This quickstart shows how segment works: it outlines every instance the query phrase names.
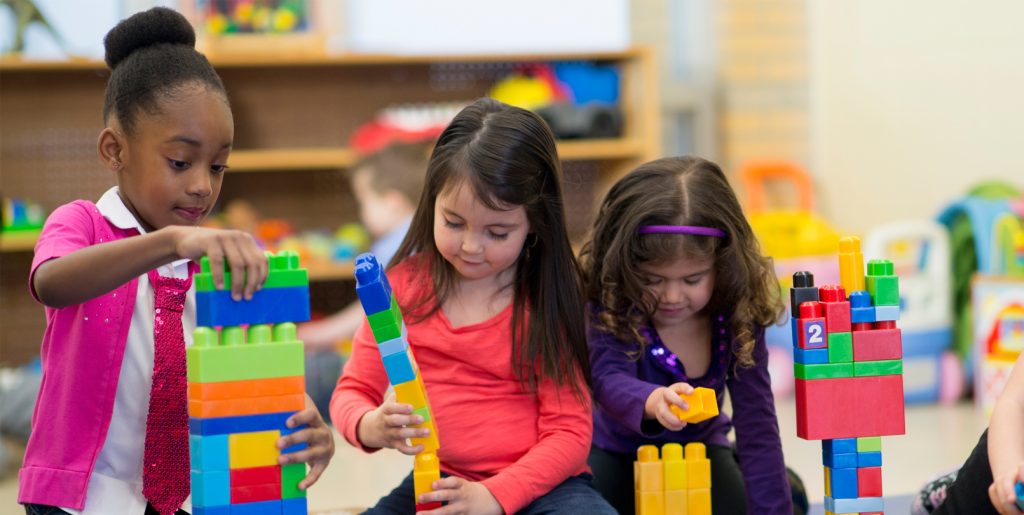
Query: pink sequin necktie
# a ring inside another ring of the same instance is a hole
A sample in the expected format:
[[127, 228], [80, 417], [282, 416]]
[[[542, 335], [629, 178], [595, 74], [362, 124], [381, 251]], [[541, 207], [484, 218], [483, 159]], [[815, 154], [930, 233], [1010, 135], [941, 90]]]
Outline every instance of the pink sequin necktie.
[[154, 269], [147, 274], [155, 292], [154, 342], [154, 369], [146, 427], [143, 476], [143, 495], [161, 515], [174, 514], [190, 493], [186, 365], [184, 333], [181, 318], [187, 294], [192, 282], [192, 266], [188, 277], [183, 279], [161, 277]]

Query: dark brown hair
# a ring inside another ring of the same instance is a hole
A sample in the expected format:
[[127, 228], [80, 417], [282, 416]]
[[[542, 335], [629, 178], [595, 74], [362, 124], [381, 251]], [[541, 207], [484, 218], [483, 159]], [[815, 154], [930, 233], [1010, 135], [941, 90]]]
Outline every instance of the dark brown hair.
[[[708, 312], [729, 315], [728, 324], [734, 339], [733, 350], [738, 366], [753, 366], [752, 354], [757, 330], [778, 321], [783, 309], [778, 282], [770, 259], [761, 255], [758, 243], [723, 172], [715, 163], [696, 157], [686, 156], [659, 159], [642, 165], [618, 181], [604, 199], [589, 240], [582, 249], [581, 260], [585, 278], [587, 299], [595, 305], [597, 326], [625, 341], [636, 341], [642, 350], [647, 342], [639, 330], [651, 317], [658, 306], [643, 284], [639, 264], [662, 263], [682, 255], [695, 259], [710, 258], [714, 260], [715, 282], [712, 296], [707, 307]], [[638, 228], [647, 225], [685, 225], [711, 227], [725, 231], [726, 238], [681, 234], [638, 234]]]
[[422, 193], [426, 168], [430, 152], [430, 143], [393, 143], [382, 149], [361, 159], [352, 167], [352, 174], [368, 173], [370, 187], [378, 194], [391, 190], [397, 191], [405, 196], [411, 205], [415, 205]]
[[581, 275], [567, 236], [561, 186], [561, 170], [553, 135], [544, 121], [534, 113], [490, 99], [480, 99], [461, 111], [439, 137], [427, 168], [426, 183], [409, 231], [392, 261], [392, 266], [414, 254], [428, 265], [434, 285], [434, 297], [419, 299], [408, 311], [414, 319], [427, 317], [436, 312], [452, 293], [457, 280], [457, 271], [438, 253], [433, 236], [435, 203], [437, 196], [463, 184], [470, 185], [477, 198], [490, 209], [506, 209], [510, 206], [523, 206], [531, 229], [516, 264], [513, 282], [512, 364], [515, 374], [527, 390], [534, 391], [541, 380], [550, 379], [560, 385], [569, 384], [582, 400], [590, 380], [583, 316]]

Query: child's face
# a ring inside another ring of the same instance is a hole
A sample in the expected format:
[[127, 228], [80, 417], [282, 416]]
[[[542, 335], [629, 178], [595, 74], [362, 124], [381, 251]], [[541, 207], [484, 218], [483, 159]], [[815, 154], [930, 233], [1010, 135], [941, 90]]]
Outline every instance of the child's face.
[[530, 229], [525, 209], [520, 205], [507, 210], [492, 210], [478, 200], [469, 184], [463, 184], [451, 189], [437, 197], [435, 205], [434, 240], [439, 253], [453, 266], [463, 279], [474, 280], [495, 278], [503, 282], [512, 278], [506, 276], [512, 272]]
[[708, 303], [713, 293], [715, 277], [713, 258], [703, 258], [699, 259], [681, 256], [661, 263], [646, 263], [639, 266], [645, 286], [657, 300], [657, 308], [652, 317], [656, 327], [662, 328], [682, 323], [701, 313]]
[[357, 170], [353, 173], [352, 180], [353, 193], [359, 205], [361, 221], [373, 238], [382, 237], [397, 227], [413, 214], [414, 208], [405, 199], [402, 193], [393, 190], [385, 192], [379, 192], [372, 187], [371, 178], [375, 172], [373, 169], [364, 167]]
[[218, 198], [233, 138], [233, 121], [230, 109], [222, 95], [205, 87], [197, 86], [185, 89], [172, 100], [163, 100], [159, 114], [138, 113], [134, 133], [129, 137], [121, 152], [122, 165], [117, 176], [122, 198], [147, 230], [151, 231], [170, 225], [198, 225], [209, 213]]

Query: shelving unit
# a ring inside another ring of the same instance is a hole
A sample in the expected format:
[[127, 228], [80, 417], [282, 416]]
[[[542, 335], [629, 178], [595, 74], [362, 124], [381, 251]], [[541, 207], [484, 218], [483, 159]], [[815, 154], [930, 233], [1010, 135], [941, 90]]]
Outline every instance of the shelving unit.
[[[492, 83], [524, 63], [572, 61], [588, 61], [614, 65], [620, 71], [624, 134], [618, 139], [559, 141], [566, 177], [565, 190], [570, 232], [578, 240], [589, 224], [596, 200], [613, 181], [636, 165], [659, 155], [658, 96], [653, 57], [646, 49], [636, 48], [620, 52], [537, 55], [402, 56], [366, 55], [270, 57], [210, 57], [227, 87], [235, 119], [235, 142], [220, 202], [244, 197], [267, 217], [288, 219], [297, 229], [337, 226], [357, 219], [357, 210], [344, 172], [358, 157], [346, 144], [353, 131], [387, 106], [471, 100], [486, 94]], [[96, 199], [116, 181], [101, 165], [96, 152], [96, 136], [102, 128], [101, 111], [104, 86], [109, 73], [99, 61], [37, 62], [0, 57], [0, 194], [38, 201], [47, 211], [76, 198]], [[36, 353], [44, 325], [43, 310], [27, 294], [27, 277], [34, 241], [0, 239], [0, 364], [18, 364]], [[325, 303], [316, 296], [351, 297], [351, 266], [310, 264], [311, 282], [343, 281], [333, 290], [319, 285], [313, 299], [314, 309]]]

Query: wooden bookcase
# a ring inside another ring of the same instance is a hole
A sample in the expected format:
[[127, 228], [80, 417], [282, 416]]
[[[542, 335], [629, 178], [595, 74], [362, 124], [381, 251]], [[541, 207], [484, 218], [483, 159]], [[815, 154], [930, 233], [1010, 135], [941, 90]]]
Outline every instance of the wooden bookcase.
[[[601, 194], [614, 180], [638, 164], [658, 156], [660, 137], [657, 83], [652, 56], [647, 49], [635, 48], [620, 52], [527, 55], [412, 56], [351, 55], [343, 56], [210, 58], [227, 87], [236, 125], [235, 144], [220, 202], [246, 197], [267, 217], [288, 219], [299, 229], [339, 226], [358, 217], [345, 174], [356, 155], [345, 145], [354, 129], [389, 105], [471, 100], [484, 95], [495, 81], [525, 62], [593, 61], [618, 67], [621, 78], [621, 102], [625, 123], [624, 135], [617, 139], [561, 141], [558, 148], [565, 165], [567, 214], [573, 238], [582, 239]], [[98, 61], [39, 62], [0, 58], [0, 194], [33, 200], [49, 211], [78, 197], [95, 200], [116, 181], [102, 166], [97, 156], [96, 137], [102, 128], [101, 107], [108, 70]], [[27, 281], [34, 241], [0, 238], [0, 365], [19, 364], [36, 355], [45, 324], [43, 310], [28, 294]], [[314, 310], [330, 311], [351, 299], [351, 266], [329, 266], [310, 269]]]

